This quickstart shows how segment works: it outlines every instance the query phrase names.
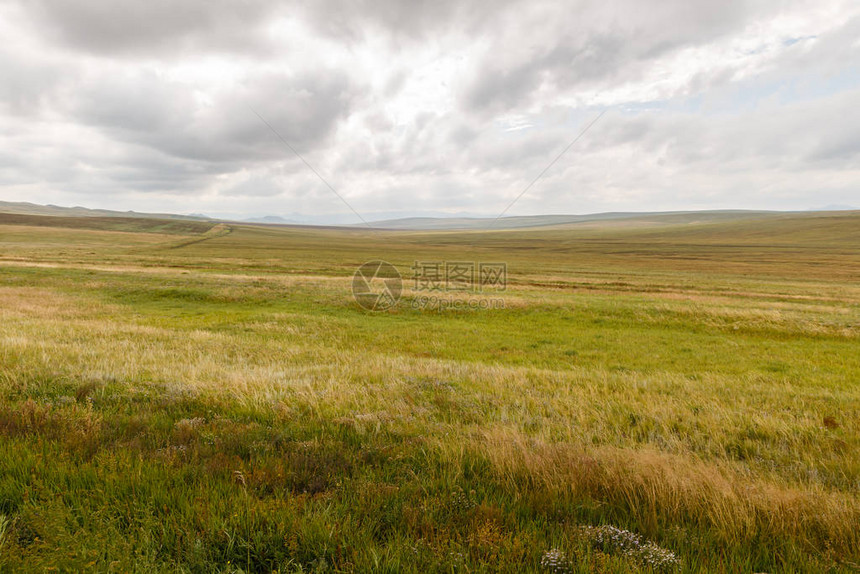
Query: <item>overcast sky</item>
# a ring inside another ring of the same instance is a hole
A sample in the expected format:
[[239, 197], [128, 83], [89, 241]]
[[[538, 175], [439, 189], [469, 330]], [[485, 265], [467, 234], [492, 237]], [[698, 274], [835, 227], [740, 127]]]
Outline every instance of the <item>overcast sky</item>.
[[302, 214], [335, 221], [356, 220], [343, 203], [261, 122], [257, 112], [365, 218], [420, 214], [463, 213], [496, 216], [603, 110], [601, 119], [511, 208], [509, 214], [738, 208], [799, 209], [860, 203], [860, 3], [855, 1], [605, 0], [591, 2], [523, 0], [402, 2], [391, 0], [289, 2], [262, 0], [0, 0], [0, 200], [132, 210], [243, 216]]

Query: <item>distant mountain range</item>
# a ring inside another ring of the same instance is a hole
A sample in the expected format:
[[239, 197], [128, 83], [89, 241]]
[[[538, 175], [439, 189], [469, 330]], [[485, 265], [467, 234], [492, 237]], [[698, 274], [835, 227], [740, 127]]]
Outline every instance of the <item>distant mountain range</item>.
[[842, 204], [830, 204], [825, 206], [816, 208], [811, 208], [810, 211], [849, 211], [860, 210], [860, 208], [854, 206], [850, 206]]
[[[713, 223], [724, 221], [771, 217], [801, 212], [741, 210], [709, 210], [703, 211], [632, 212], [612, 212], [589, 214], [513, 216], [498, 218], [468, 216], [462, 215], [426, 217], [409, 217], [375, 220], [368, 223], [330, 224], [335, 226], [364, 227], [368, 225], [376, 229], [425, 231], [436, 230], [503, 230], [561, 226], [618, 225], [633, 227], [678, 224]], [[325, 217], [294, 214], [289, 218], [276, 215], [267, 215], [243, 219], [224, 217], [213, 217], [196, 213], [184, 215], [163, 213], [146, 213], [48, 205], [41, 205], [25, 202], [0, 202], [0, 213], [32, 215], [76, 217], [113, 217], [203, 221], [230, 221], [238, 223], [276, 225], [324, 225]], [[850, 206], [833, 205], [809, 210], [813, 212], [853, 210]]]
[[241, 221], [252, 223], [275, 224], [283, 224], [290, 225], [303, 224], [303, 222], [295, 219], [287, 219], [280, 216], [267, 215], [269, 216], [256, 217], [244, 219]]
[[445, 218], [432, 218], [422, 217], [377, 221], [369, 222], [374, 228], [398, 230], [465, 230], [510, 229], [574, 225], [586, 225], [590, 223], [599, 223], [604, 224], [615, 222], [637, 225], [665, 223], [699, 223], [759, 217], [783, 212], [735, 210], [716, 210], [712, 211], [646, 212], [613, 212], [579, 215], [547, 215], [502, 217], [498, 219], [457, 217]]
[[25, 215], [37, 215], [71, 217], [114, 217], [160, 219], [201, 220], [211, 220], [212, 218], [199, 214], [184, 215], [161, 213], [143, 213], [131, 211], [118, 211], [98, 209], [92, 209], [78, 206], [72, 207], [64, 207], [53, 205], [40, 205], [27, 202], [10, 202], [0, 201], [0, 212]]

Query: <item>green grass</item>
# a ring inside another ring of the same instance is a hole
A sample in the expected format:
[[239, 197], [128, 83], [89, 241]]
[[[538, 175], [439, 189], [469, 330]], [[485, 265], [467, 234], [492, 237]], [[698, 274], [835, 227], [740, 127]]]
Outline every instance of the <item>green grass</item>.
[[[557, 548], [566, 555], [561, 566], [575, 572], [853, 572], [860, 563], [860, 264], [858, 215], [801, 214], [636, 227], [613, 224], [488, 232], [386, 232], [242, 225], [165, 228], [162, 221], [136, 219], [132, 228], [81, 228], [75, 217], [46, 225], [15, 221], [0, 230], [0, 571], [33, 572], [539, 572], [545, 552]], [[414, 309], [409, 270], [414, 261], [506, 261], [509, 279], [502, 309], [433, 312]], [[391, 260], [406, 276], [404, 298], [394, 310], [380, 313], [364, 311], [350, 297], [351, 276], [357, 266], [369, 259]], [[658, 569], [638, 553], [598, 541], [587, 525], [623, 528], [679, 556], [680, 566]]]

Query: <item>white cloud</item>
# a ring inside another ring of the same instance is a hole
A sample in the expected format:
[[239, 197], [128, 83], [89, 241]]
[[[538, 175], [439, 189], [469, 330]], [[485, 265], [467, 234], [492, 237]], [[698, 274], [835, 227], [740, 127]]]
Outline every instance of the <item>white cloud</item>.
[[325, 2], [313, 3], [166, 1], [24, 0], [0, 3], [0, 151], [0, 187], [3, 199], [79, 204], [120, 209], [263, 214], [342, 214], [346, 208], [253, 113], [258, 112], [362, 213], [479, 212], [494, 216], [515, 197], [602, 108], [609, 112], [510, 212], [523, 213], [744, 207], [801, 208], [830, 203], [857, 203], [860, 128], [854, 108], [860, 88], [857, 60], [860, 10], [853, 2], [674, 1], [646, 5], [636, 0], [596, 2]]

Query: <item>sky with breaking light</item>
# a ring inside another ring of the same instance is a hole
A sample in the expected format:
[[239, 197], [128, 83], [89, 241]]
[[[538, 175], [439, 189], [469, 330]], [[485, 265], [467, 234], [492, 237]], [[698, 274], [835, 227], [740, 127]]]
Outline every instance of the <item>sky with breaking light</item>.
[[785, 1], [609, 0], [594, 2], [524, 0], [403, 2], [392, 1], [148, 0], [0, 0], [0, 200], [126, 210], [205, 214], [239, 218], [268, 215], [313, 222], [355, 222], [347, 206], [260, 120], [259, 113], [365, 220], [416, 215], [468, 214], [495, 217], [602, 111], [604, 115], [510, 208], [509, 215], [738, 208], [792, 210], [860, 204], [860, 6], [854, 0]]

